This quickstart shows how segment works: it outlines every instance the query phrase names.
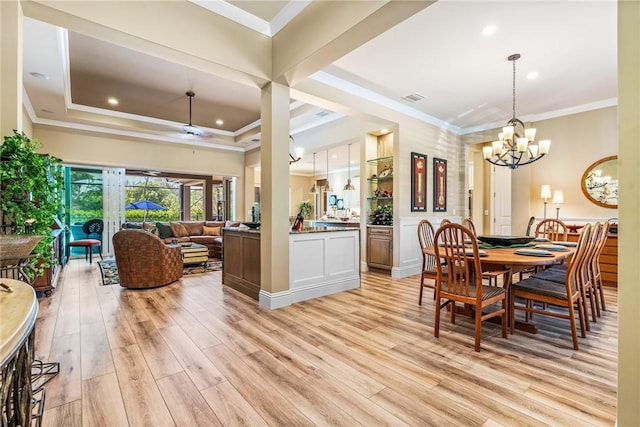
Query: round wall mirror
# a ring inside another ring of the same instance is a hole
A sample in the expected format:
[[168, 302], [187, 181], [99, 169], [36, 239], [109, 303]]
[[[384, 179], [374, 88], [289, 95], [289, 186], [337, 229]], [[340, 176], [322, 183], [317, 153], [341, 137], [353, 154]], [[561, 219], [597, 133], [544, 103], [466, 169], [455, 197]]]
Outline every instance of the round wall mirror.
[[599, 160], [590, 165], [585, 171], [581, 179], [581, 187], [584, 194], [591, 202], [601, 207], [618, 209], [618, 179], [617, 156], [610, 156]]

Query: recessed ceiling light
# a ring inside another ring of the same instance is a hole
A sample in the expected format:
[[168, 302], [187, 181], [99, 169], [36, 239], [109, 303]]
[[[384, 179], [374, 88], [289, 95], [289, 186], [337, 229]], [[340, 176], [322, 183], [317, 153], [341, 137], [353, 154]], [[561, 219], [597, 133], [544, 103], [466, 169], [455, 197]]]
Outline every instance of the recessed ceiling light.
[[535, 71], [528, 73], [526, 77], [528, 78], [526, 79], [536, 79], [539, 75], [539, 73]]
[[215, 123], [216, 123], [216, 125], [220, 126], [224, 124], [224, 121], [221, 119], [217, 119]]
[[331, 157], [335, 159], [335, 158], [339, 157], [335, 154], [334, 153]]
[[48, 109], [41, 109], [41, 112], [49, 114], [53, 114], [55, 112]]
[[494, 25], [488, 25], [482, 30], [482, 34], [485, 36], [489, 36], [492, 35], [497, 31], [497, 27]]
[[110, 97], [107, 102], [111, 105], [118, 105], [119, 103], [118, 99], [114, 98], [115, 97]]
[[41, 79], [46, 80], [50, 78], [46, 75], [42, 73], [36, 72], [30, 72], [29, 74], [33, 77], [39, 79]]

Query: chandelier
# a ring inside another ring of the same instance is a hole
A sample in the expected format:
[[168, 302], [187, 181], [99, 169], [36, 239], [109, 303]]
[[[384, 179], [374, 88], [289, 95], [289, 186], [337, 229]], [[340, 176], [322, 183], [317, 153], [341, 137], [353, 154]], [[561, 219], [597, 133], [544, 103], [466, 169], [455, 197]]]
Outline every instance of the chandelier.
[[505, 166], [515, 169], [522, 165], [525, 165], [536, 161], [549, 152], [550, 144], [550, 140], [542, 140], [535, 144], [536, 129], [532, 128], [526, 128], [523, 122], [516, 117], [515, 110], [515, 61], [520, 58], [520, 54], [512, 54], [507, 59], [513, 63], [513, 113], [511, 118], [498, 136], [498, 140], [492, 142], [491, 148], [488, 146], [483, 148], [483, 155], [484, 159], [495, 165], [501, 166]]

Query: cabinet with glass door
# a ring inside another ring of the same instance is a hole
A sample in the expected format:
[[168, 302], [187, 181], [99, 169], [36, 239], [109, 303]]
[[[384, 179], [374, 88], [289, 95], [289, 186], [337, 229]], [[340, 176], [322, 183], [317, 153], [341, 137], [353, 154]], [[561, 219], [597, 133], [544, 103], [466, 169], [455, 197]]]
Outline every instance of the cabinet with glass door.
[[[393, 202], [393, 156], [381, 157], [367, 160], [367, 167], [368, 171], [367, 180], [369, 193], [367, 199], [369, 207], [369, 216], [371, 224], [376, 221], [372, 219], [372, 215], [379, 206], [392, 206]], [[379, 223], [374, 225], [391, 225], [389, 224]]]

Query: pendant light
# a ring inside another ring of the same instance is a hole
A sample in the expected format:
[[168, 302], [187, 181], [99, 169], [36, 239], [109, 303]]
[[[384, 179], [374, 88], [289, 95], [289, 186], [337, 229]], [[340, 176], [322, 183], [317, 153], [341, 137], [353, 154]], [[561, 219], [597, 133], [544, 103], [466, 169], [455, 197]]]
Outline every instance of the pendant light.
[[348, 147], [348, 181], [346, 185], [344, 186], [343, 190], [346, 191], [355, 191], [356, 189], [354, 185], [352, 184], [350, 174], [350, 148], [351, 144], [349, 144]]
[[327, 156], [326, 154], [327, 160], [327, 175], [326, 184], [324, 188], [324, 192], [328, 193], [332, 193], [333, 191], [329, 181], [329, 151], [327, 148]]
[[315, 165], [316, 165], [315, 161], [316, 157], [316, 153], [314, 151], [313, 156], [313, 174], [314, 182], [309, 192], [311, 194], [318, 194], [318, 189], [316, 184], [315, 173], [316, 175]]

